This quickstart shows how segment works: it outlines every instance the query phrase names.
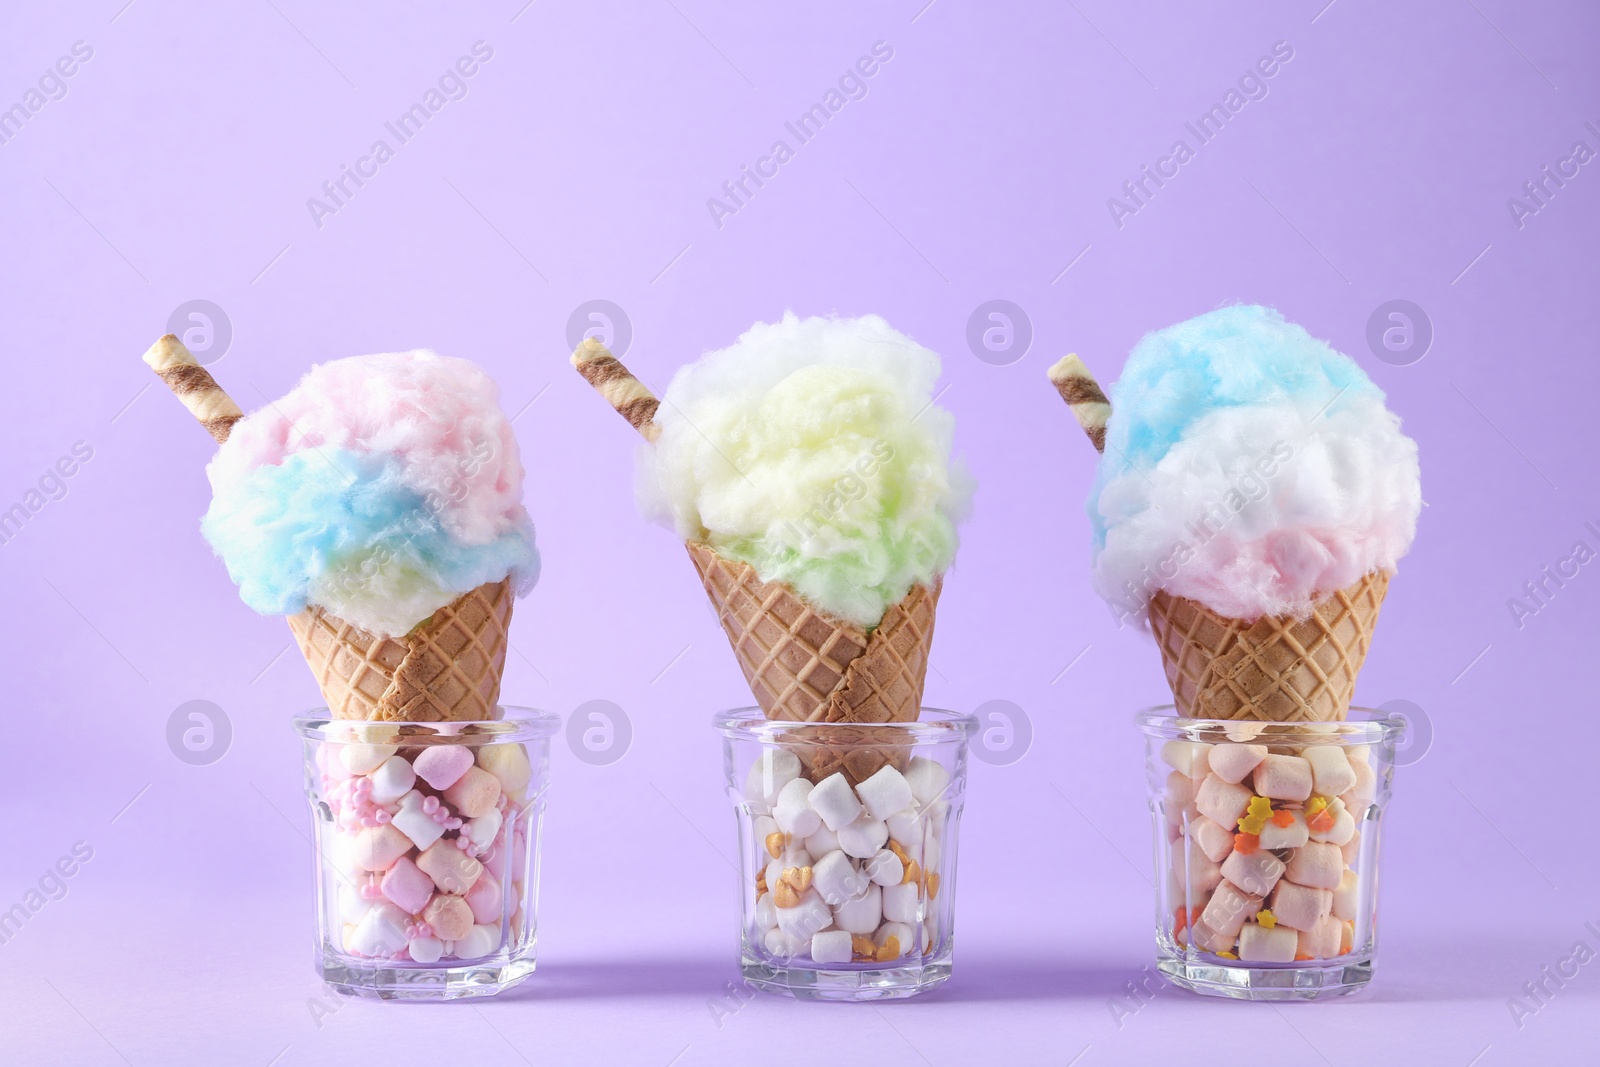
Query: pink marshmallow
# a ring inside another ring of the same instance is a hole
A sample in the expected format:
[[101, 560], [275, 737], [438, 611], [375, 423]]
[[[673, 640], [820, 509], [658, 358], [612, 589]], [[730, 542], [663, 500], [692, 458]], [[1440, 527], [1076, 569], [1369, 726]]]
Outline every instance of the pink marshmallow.
[[1361, 836], [1360, 830], [1356, 829], [1349, 841], [1341, 847], [1341, 853], [1346, 865], [1353, 867], [1359, 856], [1359, 852]]
[[474, 756], [471, 749], [464, 745], [446, 744], [427, 747], [413, 760], [413, 769], [416, 775], [436, 790], [443, 791], [456, 784], [474, 763]]
[[1210, 773], [1202, 782], [1195, 798], [1195, 805], [1198, 811], [1225, 829], [1236, 826], [1238, 819], [1244, 814], [1252, 794], [1249, 789], [1237, 784], [1228, 783]]
[[1300, 847], [1309, 839], [1309, 831], [1302, 812], [1298, 810], [1281, 809], [1290, 811], [1290, 821], [1288, 826], [1279, 826], [1272, 817], [1268, 819], [1259, 834], [1259, 843], [1261, 848], [1271, 850]]
[[1301, 754], [1312, 767], [1314, 791], [1320, 795], [1331, 797], [1341, 794], [1352, 788], [1357, 780], [1357, 774], [1341, 748], [1333, 745], [1306, 746]]
[[1239, 783], [1265, 759], [1268, 754], [1267, 746], [1248, 744], [1216, 744], [1208, 756], [1211, 772], [1224, 781], [1233, 784]]
[[1346, 807], [1358, 820], [1364, 818], [1368, 807], [1374, 798], [1377, 784], [1376, 775], [1370, 765], [1363, 761], [1351, 760], [1351, 767], [1355, 774], [1355, 784], [1340, 796]]
[[485, 871], [464, 897], [472, 910], [475, 922], [479, 924], [498, 924], [502, 916], [503, 894], [502, 886], [493, 875]]
[[1333, 891], [1302, 886], [1286, 879], [1277, 884], [1269, 906], [1279, 924], [1303, 931], [1311, 930], [1319, 922], [1330, 914], [1334, 897]]
[[453, 840], [441, 839], [428, 848], [416, 861], [417, 866], [430, 877], [441, 892], [461, 895], [467, 892], [483, 873], [483, 865], [454, 844]]
[[1214, 953], [1231, 952], [1235, 946], [1237, 934], [1222, 934], [1212, 929], [1202, 918], [1189, 926], [1189, 933], [1195, 945]]
[[1181, 825], [1185, 819], [1193, 819], [1197, 814], [1194, 804], [1194, 796], [1197, 782], [1177, 770], [1168, 774], [1165, 796], [1165, 810], [1168, 821], [1174, 825]]
[[1359, 879], [1355, 872], [1347, 869], [1342, 875], [1339, 887], [1332, 891], [1331, 914], [1341, 920], [1353, 920], [1357, 918], [1360, 898]]
[[1311, 794], [1313, 786], [1313, 777], [1310, 764], [1303, 757], [1268, 754], [1255, 770], [1253, 780], [1255, 793], [1273, 799], [1289, 801], [1305, 801]]
[[1296, 930], [1285, 927], [1265, 927], [1252, 923], [1243, 927], [1239, 935], [1238, 957], [1241, 961], [1256, 962], [1288, 963], [1294, 961], [1299, 941]]
[[1294, 851], [1288, 863], [1286, 874], [1290, 881], [1306, 887], [1331, 890], [1339, 887], [1345, 867], [1339, 846], [1321, 842], [1309, 842]]
[[388, 869], [399, 859], [411, 850], [412, 843], [403, 833], [390, 824], [382, 824], [364, 829], [357, 835], [354, 845], [355, 860], [366, 871], [383, 871]]
[[1348, 931], [1345, 923], [1331, 915], [1322, 917], [1310, 930], [1300, 930], [1298, 937], [1298, 954], [1324, 959], [1332, 958], [1338, 956], [1343, 945], [1344, 938]]
[[439, 894], [427, 905], [422, 917], [433, 930], [433, 936], [442, 941], [454, 941], [465, 937], [474, 925], [472, 909], [462, 897], [448, 894]]
[[[1254, 916], [1261, 906], [1262, 898], [1245, 894], [1229, 882], [1224, 881], [1216, 889], [1201, 915], [1200, 921], [1205, 927], [1231, 942], [1248, 919]], [[1197, 942], [1201, 943], [1197, 932]]]
[[1233, 849], [1233, 834], [1206, 816], [1199, 816], [1190, 823], [1190, 837], [1208, 859], [1215, 863], [1221, 863]]
[[1284, 872], [1285, 864], [1272, 853], [1262, 848], [1248, 855], [1238, 851], [1232, 852], [1221, 865], [1221, 872], [1224, 878], [1244, 892], [1257, 897], [1262, 897], [1272, 890]]
[[434, 886], [432, 879], [418, 868], [409, 858], [402, 857], [387, 871], [381, 883], [381, 893], [408, 914], [415, 914], [421, 912], [433, 894]]
[[495, 807], [501, 792], [500, 782], [494, 775], [476, 766], [469, 766], [456, 782], [444, 790], [445, 800], [465, 819], [477, 818]]
[[1189, 854], [1185, 863], [1185, 853], [1180, 848], [1173, 851], [1173, 871], [1180, 894], [1194, 900], [1215, 889], [1222, 879], [1221, 866], [1197, 849]]

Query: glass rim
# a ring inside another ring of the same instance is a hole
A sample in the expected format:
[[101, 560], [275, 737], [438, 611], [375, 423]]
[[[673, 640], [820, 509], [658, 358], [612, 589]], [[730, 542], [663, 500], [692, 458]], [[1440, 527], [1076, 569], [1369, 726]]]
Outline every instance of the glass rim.
[[1346, 745], [1396, 743], [1405, 735], [1407, 724], [1402, 716], [1376, 709], [1351, 705], [1348, 719], [1323, 721], [1291, 721], [1192, 718], [1180, 716], [1174, 703], [1141, 708], [1133, 717], [1147, 736], [1215, 743], [1217, 734], [1226, 736], [1244, 726], [1257, 730], [1254, 735], [1240, 739], [1234, 743], [1250, 743], [1261, 739], [1276, 740], [1302, 739], [1312, 743], [1334, 743]]
[[[979, 725], [974, 715], [939, 708], [923, 707], [917, 720], [906, 722], [869, 723], [835, 722], [808, 722], [767, 719], [761, 707], [749, 706], [718, 712], [713, 716], [712, 727], [725, 738], [769, 743], [830, 745], [837, 748], [842, 743], [836, 738], [804, 736], [811, 731], [828, 731], [847, 728], [900, 732], [912, 745], [966, 742]], [[894, 742], [878, 737], [861, 741], [862, 745], [880, 745]]]
[[430, 722], [388, 721], [333, 718], [326, 707], [312, 709], [291, 719], [291, 726], [300, 737], [312, 740], [352, 743], [427, 744], [434, 738], [492, 743], [543, 739], [554, 735], [561, 729], [561, 717], [555, 713], [523, 706], [498, 705], [503, 717], [492, 720], [461, 720]]

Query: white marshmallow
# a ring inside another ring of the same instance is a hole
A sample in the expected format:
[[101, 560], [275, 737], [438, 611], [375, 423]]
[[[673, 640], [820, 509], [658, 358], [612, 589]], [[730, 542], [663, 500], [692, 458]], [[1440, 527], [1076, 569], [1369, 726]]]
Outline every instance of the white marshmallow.
[[891, 921], [886, 923], [879, 929], [874, 937], [875, 944], [881, 947], [886, 944], [890, 937], [894, 937], [898, 942], [902, 956], [915, 951], [915, 930], [912, 926], [905, 923]]
[[1356, 776], [1356, 783], [1340, 797], [1349, 810], [1359, 817], [1365, 818], [1367, 808], [1375, 797], [1377, 782], [1375, 771], [1366, 762], [1352, 762], [1351, 766]]
[[339, 916], [344, 923], [358, 923], [374, 905], [373, 901], [366, 898], [351, 884], [346, 883], [339, 886], [338, 893]]
[[1241, 929], [1238, 942], [1238, 956], [1241, 961], [1285, 963], [1293, 962], [1299, 945], [1299, 933], [1290, 927], [1278, 927], [1268, 928], [1250, 922]]
[[882, 890], [874, 883], [859, 897], [834, 907], [834, 922], [840, 929], [855, 934], [869, 935], [875, 932], [882, 920]]
[[798, 757], [792, 753], [778, 749], [764, 749], [753, 764], [747, 776], [745, 792], [746, 799], [772, 804], [785, 786], [800, 775], [801, 767]]
[[823, 856], [812, 865], [813, 875], [812, 885], [828, 905], [835, 907], [862, 895], [870, 883], [869, 877], [862, 873], [843, 851], [836, 850]]
[[919, 896], [919, 886], [915, 883], [904, 883], [899, 885], [884, 887], [882, 891], [882, 904], [885, 919], [896, 922], [919, 923], [922, 917]]
[[851, 934], [843, 929], [816, 933], [812, 938], [810, 951], [812, 959], [819, 963], [849, 963], [853, 957], [853, 952]]
[[1341, 801], [1335, 797], [1330, 803], [1327, 810], [1333, 813], [1334, 822], [1330, 829], [1322, 831], [1311, 830], [1309, 834], [1311, 840], [1319, 842], [1328, 842], [1342, 847], [1349, 842], [1356, 832], [1354, 820]]
[[411, 765], [407, 760], [397, 755], [387, 759], [370, 774], [371, 789], [369, 795], [374, 804], [385, 805], [392, 803], [411, 791], [415, 783], [416, 777]]
[[885, 823], [863, 814], [859, 819], [837, 830], [840, 848], [845, 854], [858, 859], [870, 858], [883, 848], [889, 837], [889, 830]]
[[458, 959], [467, 960], [477, 959], [489, 955], [500, 943], [500, 931], [498, 925], [478, 924], [472, 927], [465, 936], [453, 943], [454, 954]]
[[443, 942], [433, 937], [417, 937], [409, 940], [409, 950], [411, 958], [415, 962], [427, 964], [437, 962], [443, 954], [444, 946]]
[[421, 808], [425, 797], [414, 789], [401, 798], [399, 810], [392, 816], [391, 824], [400, 831], [421, 851], [425, 851], [443, 835], [445, 828]]
[[773, 817], [780, 829], [798, 839], [808, 837], [822, 825], [821, 817], [809, 806], [809, 796], [813, 788], [810, 782], [802, 778], [794, 778], [781, 788], [774, 804]]
[[898, 885], [904, 878], [904, 863], [889, 849], [882, 849], [865, 863], [863, 870], [871, 881], [881, 886]]
[[1305, 844], [1309, 837], [1309, 831], [1302, 812], [1295, 810], [1290, 812], [1291, 821], [1287, 827], [1281, 827], [1274, 821], [1274, 817], [1269, 817], [1259, 834], [1259, 844], [1262, 849], [1269, 850], [1284, 848], [1295, 848]]
[[397, 746], [352, 743], [341, 746], [339, 753], [340, 761], [351, 774], [366, 775], [375, 770], [397, 752]]
[[525, 747], [519, 743], [497, 743], [480, 746], [477, 755], [477, 764], [499, 780], [504, 793], [520, 806], [525, 799], [532, 773], [532, 769]]
[[752, 826], [757, 855], [768, 854], [766, 843], [769, 837], [774, 833], [780, 832], [775, 820], [766, 815], [759, 815], [754, 817]]
[[386, 902], [379, 902], [365, 914], [356, 927], [346, 947], [363, 955], [371, 957], [391, 957], [407, 944], [405, 933], [408, 917], [397, 908]]
[[808, 942], [795, 939], [778, 927], [766, 931], [762, 941], [768, 954], [775, 957], [788, 958], [800, 955], [806, 951]]
[[1358, 827], [1348, 842], [1341, 846], [1341, 854], [1346, 865], [1353, 867], [1359, 857], [1361, 833]]
[[1339, 747], [1333, 745], [1307, 746], [1302, 751], [1302, 756], [1312, 767], [1314, 793], [1332, 797], [1345, 792], [1356, 784], [1356, 774], [1349, 760]]
[[359, 884], [366, 881], [368, 872], [360, 862], [357, 846], [357, 835], [333, 830], [326, 849], [326, 858], [345, 882]]
[[843, 772], [836, 772], [817, 784], [809, 793], [808, 804], [820, 817], [825, 827], [835, 832], [852, 822], [861, 814], [862, 807]]
[[814, 889], [808, 889], [795, 907], [779, 907], [775, 909], [779, 929], [797, 941], [808, 942], [814, 934], [832, 925], [833, 915], [827, 904]]
[[920, 861], [925, 870], [930, 873], [937, 872], [942, 856], [942, 846], [940, 838], [930, 835], [925, 839], [922, 858]]
[[1331, 913], [1341, 921], [1356, 920], [1359, 906], [1359, 879], [1354, 871], [1347, 869], [1342, 874], [1339, 886], [1333, 892]]
[[883, 820], [911, 805], [914, 799], [912, 788], [904, 776], [892, 766], [887, 764], [876, 773], [858, 785], [856, 791], [862, 803], [876, 820]]
[[759, 898], [753, 908], [752, 915], [757, 931], [763, 932], [777, 926], [776, 910], [773, 901], [773, 894], [769, 892]]
[[476, 849], [481, 852], [491, 845], [500, 831], [504, 819], [498, 808], [492, 808], [483, 815], [469, 821], [465, 824], [463, 831]]
[[1232, 720], [1224, 729], [1225, 736], [1235, 743], [1248, 743], [1260, 735], [1265, 729], [1265, 723], [1253, 720]]
[[837, 835], [825, 825], [804, 840], [805, 849], [813, 856], [820, 857], [839, 848]]
[[905, 777], [918, 804], [927, 805], [941, 798], [950, 780], [949, 772], [937, 761], [923, 757], [914, 757], [910, 762]]
[[1178, 771], [1173, 771], [1168, 775], [1163, 806], [1169, 825], [1180, 826], [1198, 816], [1198, 810], [1195, 805], [1196, 791], [1200, 783]]
[[1165, 763], [1187, 777], [1196, 778], [1204, 777], [1208, 770], [1208, 753], [1212, 746], [1207, 744], [1178, 740], [1169, 740], [1163, 744], [1160, 754]]
[[925, 816], [914, 809], [908, 808], [893, 814], [886, 820], [889, 836], [915, 857], [920, 857], [924, 837], [928, 826]]
[[1216, 745], [1207, 756], [1210, 773], [1231, 784], [1238, 784], [1266, 758], [1268, 750], [1265, 746], [1244, 744]]

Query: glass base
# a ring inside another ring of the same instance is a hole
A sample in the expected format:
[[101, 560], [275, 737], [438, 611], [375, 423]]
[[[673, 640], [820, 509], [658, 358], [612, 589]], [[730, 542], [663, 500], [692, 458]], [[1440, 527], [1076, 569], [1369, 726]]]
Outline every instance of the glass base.
[[1158, 969], [1172, 984], [1202, 995], [1257, 1001], [1286, 1001], [1315, 1000], [1347, 995], [1363, 988], [1373, 977], [1372, 957], [1358, 958], [1346, 956], [1327, 961], [1290, 964], [1247, 964], [1207, 958], [1206, 954], [1158, 958]]
[[445, 1000], [469, 997], [490, 997], [516, 986], [535, 972], [535, 961], [532, 955], [498, 962], [487, 960], [447, 967], [358, 960], [329, 952], [319, 960], [320, 975], [330, 987], [342, 994], [389, 1000]]
[[949, 979], [953, 968], [949, 957], [893, 967], [872, 967], [845, 965], [822, 967], [815, 964], [786, 966], [778, 962], [746, 955], [741, 958], [741, 972], [747, 984], [758, 990], [803, 1000], [854, 1002], [909, 998], [930, 990]]

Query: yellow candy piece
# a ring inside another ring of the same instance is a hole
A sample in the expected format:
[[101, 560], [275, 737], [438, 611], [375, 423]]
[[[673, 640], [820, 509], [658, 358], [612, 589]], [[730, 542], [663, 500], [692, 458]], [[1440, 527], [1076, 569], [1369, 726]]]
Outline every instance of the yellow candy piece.
[[1238, 828], [1245, 833], [1259, 835], [1265, 824], [1273, 813], [1271, 802], [1267, 797], [1253, 796], [1250, 801], [1246, 814], [1238, 819]]
[[1308, 819], [1327, 808], [1329, 801], [1328, 797], [1316, 795], [1309, 798], [1304, 807], [1304, 816]]
[[1236, 960], [1239, 958], [1235, 953], [1227, 951], [1215, 953], [1220, 957], [1232, 960]]
[[1257, 924], [1264, 928], [1271, 929], [1275, 927], [1277, 923], [1276, 917], [1270, 909], [1264, 909], [1257, 913], [1256, 918]]

